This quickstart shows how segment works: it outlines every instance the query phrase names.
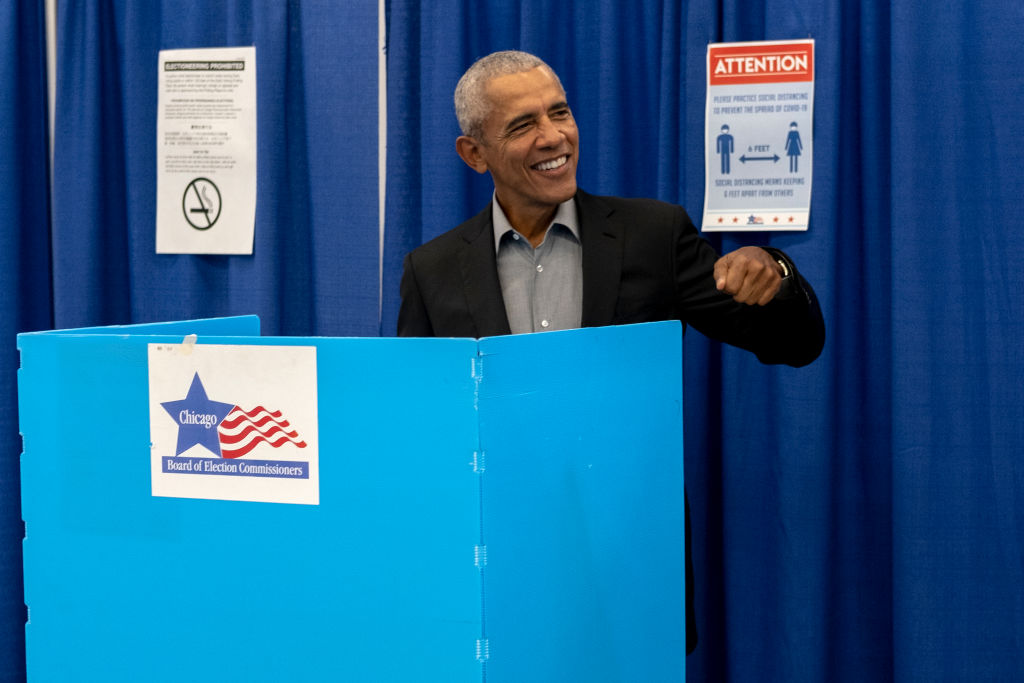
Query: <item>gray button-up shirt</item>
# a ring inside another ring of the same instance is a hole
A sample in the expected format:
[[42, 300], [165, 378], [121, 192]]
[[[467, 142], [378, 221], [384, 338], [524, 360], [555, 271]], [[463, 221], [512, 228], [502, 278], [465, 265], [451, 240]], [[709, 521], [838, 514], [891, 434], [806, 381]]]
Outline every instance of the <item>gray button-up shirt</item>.
[[496, 199], [492, 203], [492, 214], [498, 273], [510, 328], [513, 334], [578, 328], [581, 324], [582, 308], [582, 253], [575, 202], [571, 199], [561, 204], [540, 245], [534, 248], [527, 239], [512, 227]]

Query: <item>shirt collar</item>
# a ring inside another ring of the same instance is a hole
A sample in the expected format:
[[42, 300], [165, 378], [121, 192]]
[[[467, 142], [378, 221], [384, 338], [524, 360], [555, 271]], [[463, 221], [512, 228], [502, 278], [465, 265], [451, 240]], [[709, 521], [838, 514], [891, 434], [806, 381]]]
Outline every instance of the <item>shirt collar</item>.
[[[579, 242], [580, 238], [578, 224], [577, 209], [574, 198], [570, 199], [560, 204], [549, 226], [558, 223], [568, 228]], [[516, 232], [508, 220], [496, 197], [492, 195], [492, 221], [494, 232], [495, 251], [498, 251], [502, 237], [510, 231]]]

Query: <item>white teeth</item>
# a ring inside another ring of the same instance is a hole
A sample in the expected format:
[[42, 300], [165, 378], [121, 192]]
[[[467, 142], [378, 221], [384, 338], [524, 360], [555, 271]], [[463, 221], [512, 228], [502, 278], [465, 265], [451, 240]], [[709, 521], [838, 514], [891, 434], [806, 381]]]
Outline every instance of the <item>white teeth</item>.
[[555, 159], [535, 165], [535, 169], [543, 171], [554, 169], [560, 167], [566, 163], [568, 158], [566, 154]]

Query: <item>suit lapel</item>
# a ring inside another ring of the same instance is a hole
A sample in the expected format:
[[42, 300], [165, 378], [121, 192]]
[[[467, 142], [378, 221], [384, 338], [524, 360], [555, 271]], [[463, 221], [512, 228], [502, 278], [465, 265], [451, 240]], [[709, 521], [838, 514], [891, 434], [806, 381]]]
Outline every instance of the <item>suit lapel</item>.
[[614, 210], [599, 198], [579, 190], [577, 197], [577, 204], [583, 251], [583, 282], [582, 327], [589, 327], [607, 325], [613, 323], [621, 275], [623, 240], [622, 226], [609, 219]]
[[459, 262], [467, 305], [479, 337], [494, 336], [509, 334], [510, 330], [497, 272], [490, 203], [487, 208], [467, 223], [462, 235], [465, 243], [459, 254]]

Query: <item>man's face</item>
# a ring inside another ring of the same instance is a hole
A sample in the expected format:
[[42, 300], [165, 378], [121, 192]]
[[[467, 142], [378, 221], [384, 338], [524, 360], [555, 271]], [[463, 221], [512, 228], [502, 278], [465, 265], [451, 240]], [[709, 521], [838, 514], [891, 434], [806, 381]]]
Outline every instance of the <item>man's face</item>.
[[486, 92], [492, 106], [476, 148], [478, 163], [471, 165], [479, 171], [488, 170], [492, 175], [498, 199], [509, 218], [551, 210], [575, 195], [578, 145], [578, 131], [563, 90], [548, 69], [539, 67], [526, 72], [497, 77], [487, 83]]

